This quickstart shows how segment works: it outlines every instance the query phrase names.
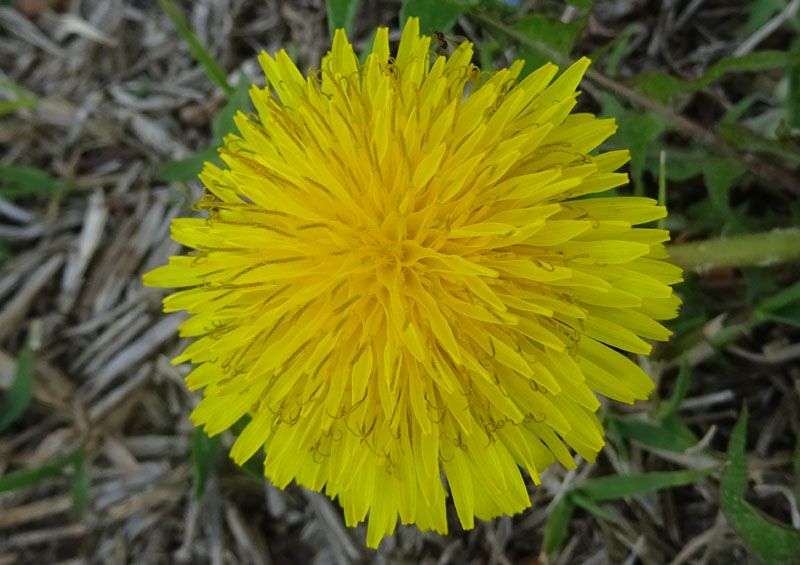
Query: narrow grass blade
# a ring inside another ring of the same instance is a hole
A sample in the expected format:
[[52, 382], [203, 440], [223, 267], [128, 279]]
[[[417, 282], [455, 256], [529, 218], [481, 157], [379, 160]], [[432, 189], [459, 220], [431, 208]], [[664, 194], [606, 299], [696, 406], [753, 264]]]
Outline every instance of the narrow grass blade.
[[200, 41], [181, 12], [171, 0], [159, 0], [162, 7], [176, 26], [180, 35], [188, 44], [192, 54], [205, 70], [210, 80], [222, 89], [227, 98], [232, 94], [234, 90], [228, 83], [224, 72]]
[[597, 502], [619, 498], [639, 495], [671, 487], [687, 485], [707, 476], [716, 471], [717, 467], [698, 470], [684, 470], [669, 472], [658, 472], [608, 476], [590, 480], [577, 490], [580, 494]]
[[698, 440], [693, 433], [675, 418], [662, 421], [652, 422], [645, 420], [633, 418], [617, 418], [616, 423], [616, 428], [620, 434], [628, 439], [648, 447], [676, 452], [682, 452], [696, 444]]
[[0, 196], [12, 201], [30, 197], [60, 197], [65, 195], [68, 187], [63, 183], [40, 170], [32, 167], [7, 165], [0, 164]]
[[198, 499], [202, 498], [209, 478], [213, 472], [221, 447], [220, 436], [216, 436], [211, 439], [201, 428], [195, 428], [191, 444], [191, 454], [193, 478], [193, 487], [194, 497]]
[[15, 375], [11, 387], [0, 408], [0, 431], [7, 429], [24, 413], [28, 406], [32, 395], [33, 379], [35, 363], [33, 350], [27, 343], [22, 349], [18, 357]]
[[31, 486], [58, 474], [63, 469], [75, 464], [82, 456], [81, 452], [77, 450], [68, 455], [35, 468], [14, 472], [0, 478], [0, 492]]
[[690, 367], [685, 357], [682, 361], [677, 377], [675, 388], [672, 395], [668, 401], [660, 407], [656, 415], [659, 420], [665, 421], [675, 416], [688, 391], [690, 374]]
[[15, 83], [5, 80], [0, 80], [0, 88], [8, 91], [14, 94], [17, 99], [9, 101], [7, 100], [0, 101], [0, 116], [12, 113], [22, 108], [27, 108], [35, 106], [38, 102], [35, 96]]
[[89, 503], [89, 494], [91, 481], [85, 456], [81, 451], [75, 464], [74, 473], [71, 483], [71, 493], [73, 501], [73, 505], [72, 512], [75, 517], [81, 517], [85, 512]]
[[728, 450], [729, 464], [723, 473], [721, 483], [721, 508], [735, 528], [760, 560], [769, 565], [797, 563], [800, 556], [800, 531], [782, 525], [773, 519], [762, 514], [744, 499], [747, 483], [747, 475], [745, 457], [745, 447], [748, 413], [745, 406], [731, 436]]
[[571, 518], [575, 508], [575, 504], [568, 493], [560, 500], [556, 504], [552, 509], [547, 519], [543, 540], [543, 551], [548, 554], [552, 554], [560, 548], [567, 534]]

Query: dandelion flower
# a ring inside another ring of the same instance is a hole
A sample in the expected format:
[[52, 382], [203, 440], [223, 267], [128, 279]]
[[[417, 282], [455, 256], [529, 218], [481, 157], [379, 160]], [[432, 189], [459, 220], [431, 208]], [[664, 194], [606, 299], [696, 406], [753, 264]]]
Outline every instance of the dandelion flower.
[[196, 364], [186, 380], [190, 390], [204, 388], [204, 397], [190, 417], [211, 436], [250, 415], [230, 454], [240, 464], [264, 448], [266, 475], [281, 489], [292, 481], [340, 500], [348, 526], [368, 519], [367, 544], [374, 547], [401, 522], [445, 533], [448, 490], [463, 528], [472, 528], [475, 520], [520, 512], [531, 504], [522, 469], [538, 484], [540, 471], [556, 460], [568, 468], [575, 465], [570, 449], [591, 461], [604, 444], [595, 393], [627, 403], [648, 397], [654, 383], [623, 351], [646, 355], [652, 348], [645, 339], [664, 340], [671, 333], [656, 321], [675, 317], [679, 302], [669, 285], [681, 280], [681, 270], [665, 262], [667, 231], [635, 227], [666, 216], [652, 199], [630, 197], [576, 198], [613, 189], [628, 180], [618, 169], [630, 158], [626, 151], [590, 153], [617, 129], [613, 120], [571, 113], [588, 59], [580, 60], [559, 75], [551, 63], [520, 79], [522, 60], [496, 73], [481, 73], [472, 63], [472, 45], [464, 43], [449, 57], [432, 55], [430, 37], [420, 35], [417, 19], [408, 20], [396, 55], [391, 57], [387, 29], [378, 29], [371, 52], [362, 65], [341, 29], [318, 70], [304, 78], [284, 51], [259, 57], [269, 85], [249, 92], [258, 115], [235, 117], [240, 135], [228, 135], [220, 152], [225, 169], [207, 163], [200, 177], [208, 191], [198, 205], [210, 217], [175, 219], [171, 237], [194, 250], [145, 275], [148, 286], [187, 287], [164, 299], [164, 311], [186, 310], [193, 316], [181, 326], [181, 335], [198, 337], [176, 361]]

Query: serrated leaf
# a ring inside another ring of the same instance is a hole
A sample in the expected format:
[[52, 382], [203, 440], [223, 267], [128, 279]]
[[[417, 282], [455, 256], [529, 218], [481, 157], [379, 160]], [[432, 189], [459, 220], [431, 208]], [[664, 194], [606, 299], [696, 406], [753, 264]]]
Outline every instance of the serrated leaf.
[[797, 563], [796, 559], [800, 556], [800, 531], [787, 527], [764, 515], [743, 498], [747, 487], [747, 474], [745, 458], [745, 447], [748, 413], [745, 405], [731, 435], [728, 450], [729, 464], [723, 473], [721, 481], [721, 506], [724, 513], [738, 532], [760, 560], [769, 565]]
[[0, 478], [0, 492], [31, 486], [39, 483], [49, 478], [58, 474], [63, 469], [75, 464], [82, 455], [79, 451], [74, 451], [68, 455], [32, 469], [28, 469], [6, 474], [6, 475]]
[[690, 484], [713, 473], [717, 467], [699, 470], [684, 470], [668, 472], [655, 472], [608, 476], [590, 480], [577, 489], [581, 494], [597, 502], [619, 498], [639, 495], [660, 490], [666, 488]]
[[359, 0], [326, 0], [329, 33], [332, 38], [336, 29], [343, 29], [349, 35], [358, 1]]
[[575, 508], [574, 503], [568, 493], [558, 501], [552, 509], [547, 518], [543, 540], [543, 544], [542, 548], [545, 553], [550, 554], [554, 553], [563, 543], [568, 531], [570, 521]]
[[0, 431], [7, 429], [23, 414], [29, 405], [32, 394], [34, 370], [35, 366], [34, 353], [30, 346], [26, 344], [21, 350], [17, 360], [17, 366], [11, 386], [0, 408]]
[[227, 97], [231, 95], [234, 90], [227, 81], [226, 75], [214, 58], [210, 54], [194, 32], [182, 13], [171, 0], [158, 0], [164, 10], [176, 26], [179, 34], [188, 45], [191, 53], [197, 61], [204, 69], [207, 75], [212, 82], [221, 88]]
[[400, 21], [403, 26], [409, 17], [418, 17], [420, 21], [420, 33], [430, 35], [433, 31], [449, 32], [463, 12], [477, 4], [477, 0], [441, 0], [434, 2], [430, 0], [405, 0], [400, 11]]
[[177, 182], [187, 182], [196, 179], [202, 170], [205, 162], [207, 161], [221, 167], [217, 146], [206, 148], [185, 159], [170, 161], [164, 164], [159, 171], [160, 178], [168, 183]]
[[724, 58], [707, 70], [704, 76], [694, 81], [678, 79], [661, 71], [652, 72], [639, 75], [633, 81], [635, 88], [645, 95], [656, 100], [664, 102], [671, 100], [676, 95], [700, 90], [719, 80], [729, 71], [758, 71], [774, 69], [781, 69], [792, 63], [790, 54], [782, 51], [763, 51], [742, 56]]
[[207, 482], [214, 470], [221, 448], [221, 436], [210, 437], [200, 428], [195, 428], [192, 438], [191, 445], [191, 454], [193, 481], [193, 491], [195, 499], [199, 499], [203, 496]]

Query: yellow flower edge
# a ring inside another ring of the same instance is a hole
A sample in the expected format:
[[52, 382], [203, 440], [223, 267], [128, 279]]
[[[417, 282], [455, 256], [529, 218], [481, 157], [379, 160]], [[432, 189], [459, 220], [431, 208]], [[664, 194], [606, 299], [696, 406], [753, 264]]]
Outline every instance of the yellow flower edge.
[[365, 64], [361, 64], [341, 29], [318, 70], [305, 79], [284, 51], [259, 57], [269, 85], [249, 92], [258, 116], [235, 116], [240, 135], [228, 135], [220, 152], [224, 170], [207, 163], [200, 177], [208, 191], [198, 205], [210, 217], [174, 219], [171, 237], [194, 250], [143, 276], [146, 286], [186, 287], [164, 299], [164, 311], [186, 310], [193, 316], [181, 326], [181, 335], [198, 338], [173, 362], [197, 364], [185, 380], [190, 390], [204, 388], [204, 396], [190, 417], [210, 435], [220, 433], [248, 414], [251, 418], [230, 452], [239, 465], [264, 448], [266, 476], [281, 489], [292, 481], [340, 500], [348, 526], [368, 520], [367, 544], [373, 548], [401, 522], [445, 534], [448, 488], [462, 527], [531, 506], [521, 468], [539, 485], [539, 472], [556, 460], [569, 469], [575, 465], [569, 448], [591, 461], [604, 444], [595, 393], [628, 403], [648, 397], [654, 383], [623, 351], [646, 355], [652, 348], [645, 339], [666, 340], [671, 333], [655, 320], [675, 318], [680, 302], [669, 286], [681, 280], [681, 270], [665, 261], [668, 231], [635, 227], [666, 216], [666, 210], [647, 197], [579, 197], [625, 185], [628, 175], [616, 172], [629, 158], [627, 150], [590, 154], [617, 129], [614, 120], [571, 113], [588, 60], [583, 58], [559, 75], [551, 63], [518, 80], [523, 61], [493, 73], [481, 73], [472, 63], [472, 44], [462, 43], [450, 57], [431, 55], [431, 37], [421, 36], [414, 17], [405, 26], [396, 56], [390, 56], [388, 29], [379, 29]]

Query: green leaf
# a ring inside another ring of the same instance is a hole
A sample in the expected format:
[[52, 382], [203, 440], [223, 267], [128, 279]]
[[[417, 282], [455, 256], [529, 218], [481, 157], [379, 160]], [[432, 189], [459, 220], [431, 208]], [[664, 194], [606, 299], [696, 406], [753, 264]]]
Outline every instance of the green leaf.
[[729, 464], [723, 473], [721, 481], [721, 506], [724, 513], [758, 558], [768, 565], [797, 563], [796, 559], [800, 556], [800, 531], [787, 527], [764, 515], [743, 498], [747, 487], [747, 474], [745, 458], [745, 447], [748, 413], [745, 405], [731, 436], [728, 449]]
[[734, 184], [742, 177], [746, 170], [743, 165], [732, 159], [713, 157], [709, 157], [703, 170], [703, 174], [711, 205], [719, 217], [730, 223], [735, 223], [736, 219], [730, 206], [729, 199], [729, 193]]
[[[620, 35], [606, 46], [605, 50], [610, 51], [608, 59], [606, 63], [606, 74], [612, 77], [616, 75], [623, 55], [632, 38], [637, 30], [636, 24], [629, 24]], [[590, 60], [598, 60], [604, 53], [600, 52], [596, 52]]]
[[0, 101], [0, 116], [12, 113], [19, 109], [33, 107], [39, 102], [34, 95], [20, 86], [10, 81], [4, 80], [0, 80], [0, 89], [4, 89], [14, 94], [16, 99], [9, 101]]
[[34, 353], [28, 343], [22, 349], [18, 357], [16, 370], [11, 387], [0, 408], [0, 431], [7, 429], [24, 413], [28, 406], [32, 395], [33, 379], [35, 362]]
[[162, 7], [176, 26], [181, 37], [186, 41], [193, 56], [204, 69], [210, 80], [215, 84], [221, 88], [227, 97], [231, 95], [234, 90], [227, 81], [227, 78], [224, 72], [216, 61], [202, 44], [182, 13], [175, 5], [172, 0], [159, 0]]
[[31, 486], [58, 474], [63, 469], [75, 464], [82, 455], [80, 451], [76, 450], [68, 455], [35, 468], [10, 473], [0, 478], [0, 492], [3, 492], [19, 488]]
[[652, 422], [635, 418], [618, 418], [616, 422], [617, 429], [621, 435], [644, 446], [675, 452], [682, 452], [696, 444], [698, 440], [692, 432], [675, 418], [671, 418], [658, 422]]
[[788, 124], [790, 128], [800, 129], [800, 62], [800, 37], [797, 37], [794, 41], [790, 50], [795, 63], [788, 68], [788, 83], [789, 83], [787, 104], [788, 116]]
[[218, 166], [222, 164], [219, 156], [217, 147], [213, 146], [204, 149], [185, 159], [170, 161], [164, 164], [161, 168], [159, 172], [161, 179], [168, 183], [177, 182], [187, 182], [196, 179], [202, 170], [206, 161], [210, 162]]
[[751, 318], [751, 325], [756, 325], [764, 321], [773, 320], [790, 323], [792, 325], [800, 325], [800, 317], [794, 318], [797, 313], [797, 308], [800, 303], [800, 281], [786, 288], [785, 288], [774, 295], [760, 302], [756, 307]]
[[228, 133], [237, 133], [237, 128], [233, 117], [240, 111], [246, 114], [251, 110], [249, 91], [251, 83], [244, 73], [240, 73], [239, 79], [235, 88], [229, 97], [225, 106], [221, 109], [212, 122], [212, 132], [216, 141], [221, 141]]
[[543, 551], [548, 554], [551, 554], [558, 550], [566, 537], [573, 512], [575, 507], [570, 495], [567, 494], [555, 504], [547, 518], [543, 540]]
[[783, 159], [795, 165], [800, 165], [800, 145], [788, 139], [772, 139], [764, 137], [749, 129], [737, 124], [719, 124], [715, 130], [727, 141], [741, 149], [750, 152], [770, 153]]
[[210, 438], [201, 428], [195, 428], [192, 438], [191, 445], [191, 454], [193, 478], [193, 490], [195, 499], [199, 499], [203, 496], [207, 482], [214, 470], [215, 465], [221, 449], [221, 439], [219, 435]]
[[744, 30], [744, 34], [748, 36], [755, 32], [763, 26], [778, 12], [783, 8], [784, 0], [754, 0], [749, 3], [748, 14], [748, 18]]
[[[631, 158], [630, 160], [631, 174], [635, 190], [638, 195], [644, 195], [643, 173], [649, 148], [669, 129], [670, 123], [664, 119], [648, 112], [638, 112], [627, 109], [615, 98], [607, 93], [602, 93], [601, 98], [602, 108], [601, 117], [614, 117], [618, 123], [619, 129], [613, 141], [629, 149]], [[667, 159], [668, 163], [674, 160], [671, 156]]]
[[668, 402], [661, 406], [657, 413], [656, 417], [661, 421], [665, 421], [672, 418], [676, 415], [681, 404], [685, 398], [689, 388], [690, 368], [687, 360], [685, 357], [681, 363], [673, 393]]
[[578, 491], [572, 491], [570, 495], [575, 504], [600, 518], [610, 522], [615, 522], [614, 517], [601, 507], [598, 503], [583, 495]]
[[729, 71], [758, 71], [784, 68], [792, 63], [790, 54], [782, 51], [763, 51], [738, 57], [729, 57], [721, 60], [710, 68], [703, 77], [693, 81], [681, 80], [659, 71], [639, 75], [633, 81], [635, 88], [645, 95], [656, 100], [664, 102], [668, 101], [678, 94], [693, 92], [700, 90], [719, 80]]
[[340, 28], [344, 29], [347, 34], [349, 34], [352, 24], [358, 0], [326, 0], [327, 13], [328, 17], [328, 24], [330, 37], [333, 38], [335, 30]]
[[714, 467], [700, 470], [685, 470], [666, 472], [658, 472], [623, 475], [616, 475], [592, 479], [577, 489], [582, 495], [588, 497], [597, 502], [619, 498], [639, 495], [660, 490], [665, 488], [690, 484], [713, 473], [717, 468]]
[[17, 200], [29, 197], [62, 197], [67, 193], [68, 189], [67, 185], [36, 168], [24, 166], [0, 165], [0, 196], [9, 200]]
[[435, 31], [446, 33], [450, 31], [462, 13], [478, 4], [478, 0], [440, 0], [436, 1], [426, 0], [405, 0], [400, 11], [400, 21], [403, 27], [409, 17], [418, 17], [420, 21], [420, 32], [424, 34], [430, 34]]
[[74, 516], [79, 517], [83, 516], [89, 504], [89, 493], [91, 482], [85, 455], [80, 451], [75, 466], [74, 472], [71, 483], [71, 493], [73, 501], [73, 506], [72, 511]]
[[[567, 23], [555, 21], [536, 15], [528, 15], [517, 21], [513, 26], [515, 30], [562, 53], [568, 54], [572, 49], [573, 45], [585, 22], [583, 18]], [[525, 75], [547, 63], [551, 59], [547, 55], [535, 49], [528, 47], [523, 47], [519, 49], [518, 57], [526, 60], [521, 76]]]

